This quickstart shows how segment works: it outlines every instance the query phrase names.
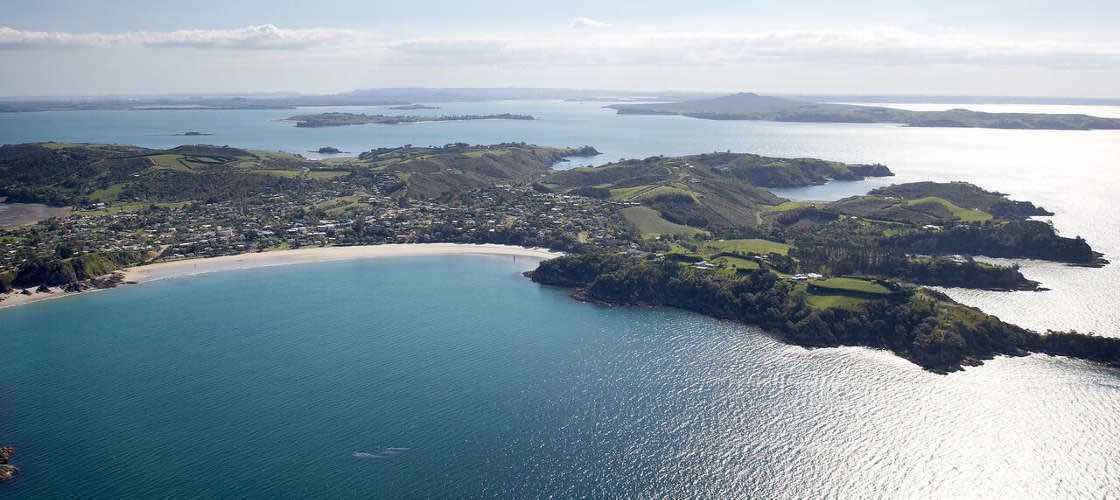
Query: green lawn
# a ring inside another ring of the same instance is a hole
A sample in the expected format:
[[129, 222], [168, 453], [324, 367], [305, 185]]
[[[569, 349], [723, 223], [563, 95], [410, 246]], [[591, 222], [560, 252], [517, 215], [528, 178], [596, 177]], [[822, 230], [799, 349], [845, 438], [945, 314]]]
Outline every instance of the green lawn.
[[765, 207], [765, 210], [772, 212], [780, 212], [792, 210], [799, 208], [812, 206], [812, 203], [801, 201], [787, 201], [778, 205]]
[[87, 197], [96, 202], [107, 202], [116, 201], [124, 186], [123, 184], [114, 184], [107, 188], [96, 190]]
[[726, 257], [720, 257], [714, 260], [713, 263], [719, 264], [733, 269], [754, 270], [760, 267], [756, 261], [752, 260], [724, 256]]
[[847, 291], [868, 294], [890, 294], [891, 290], [882, 285], [874, 282], [861, 279], [838, 277], [821, 280], [815, 280], [810, 283], [819, 288], [835, 290], [840, 292]]
[[161, 169], [181, 171], [190, 171], [193, 169], [183, 161], [184, 157], [182, 155], [174, 154], [164, 154], [160, 155], [155, 155], [146, 157], [153, 163], [153, 167], [157, 169]]
[[[642, 192], [653, 188], [655, 186], [649, 185], [642, 185], [623, 188], [610, 189], [610, 195], [612, 199], [623, 200], [628, 200]], [[607, 186], [599, 186], [603, 188]]]
[[655, 238], [662, 235], [677, 235], [694, 236], [708, 233], [703, 230], [684, 225], [677, 224], [666, 220], [654, 209], [643, 206], [632, 206], [622, 210], [624, 218], [636, 228], [643, 238]]
[[722, 252], [746, 254], [751, 253], [759, 254], [763, 255], [773, 253], [784, 255], [788, 255], [790, 245], [761, 239], [737, 239], [735, 240], [715, 240], [705, 241], [701, 243], [701, 248], [705, 251], [714, 254]]
[[308, 173], [308, 177], [319, 180], [328, 180], [350, 175], [349, 171], [318, 170], [313, 170]]
[[809, 307], [816, 309], [841, 308], [845, 308], [852, 307], [868, 301], [866, 299], [842, 295], [809, 295], [806, 302]]
[[932, 196], [907, 201], [907, 206], [914, 206], [933, 203], [941, 205], [951, 212], [955, 217], [964, 222], [980, 222], [992, 219], [992, 215], [982, 211], [973, 209], [962, 208], [943, 198]]
[[330, 217], [337, 217], [353, 209], [368, 206], [361, 201], [361, 196], [356, 195], [335, 198], [316, 205], [316, 208], [323, 210], [325, 214]]

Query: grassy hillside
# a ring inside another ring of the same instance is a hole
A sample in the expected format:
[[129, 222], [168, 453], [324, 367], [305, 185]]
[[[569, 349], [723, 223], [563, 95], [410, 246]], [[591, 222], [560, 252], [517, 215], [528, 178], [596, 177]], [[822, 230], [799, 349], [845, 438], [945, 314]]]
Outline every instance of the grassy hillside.
[[623, 209], [622, 213], [626, 221], [633, 225], [643, 239], [656, 238], [667, 235], [694, 236], [707, 234], [705, 231], [695, 228], [670, 222], [661, 217], [657, 211], [645, 206], [632, 206]]
[[763, 188], [814, 185], [837, 179], [861, 179], [867, 176], [892, 175], [884, 165], [854, 165], [808, 158], [776, 158], [750, 154], [714, 153], [671, 158], [653, 157], [642, 160], [626, 160], [598, 167], [579, 168], [550, 174], [541, 181], [552, 190], [640, 204], [656, 210], [661, 218], [675, 224], [719, 232], [759, 226], [760, 213], [787, 202]]
[[367, 174], [385, 173], [396, 177], [413, 197], [434, 197], [457, 191], [492, 185], [497, 182], [524, 180], [547, 173], [552, 165], [565, 157], [598, 154], [593, 148], [550, 148], [519, 144], [488, 146], [451, 145], [437, 148], [404, 147], [379, 149], [364, 153], [357, 159], [313, 161], [289, 153], [245, 150], [223, 146], [190, 145], [164, 150], [112, 145], [44, 143], [0, 146], [0, 194], [14, 201], [41, 202], [54, 205], [72, 205], [81, 203], [211, 201], [242, 198], [254, 193], [299, 190], [318, 182], [327, 182], [357, 172]]
[[[875, 196], [906, 199], [915, 202], [923, 200], [947, 201], [957, 207], [986, 213], [1001, 218], [1018, 218], [1052, 215], [1052, 213], [1029, 202], [1009, 200], [1006, 194], [988, 191], [969, 183], [961, 182], [940, 183], [932, 182], [914, 182], [916, 183], [898, 184], [873, 190], [869, 194]], [[983, 218], [978, 219], [973, 216], [973, 220], [983, 220]]]

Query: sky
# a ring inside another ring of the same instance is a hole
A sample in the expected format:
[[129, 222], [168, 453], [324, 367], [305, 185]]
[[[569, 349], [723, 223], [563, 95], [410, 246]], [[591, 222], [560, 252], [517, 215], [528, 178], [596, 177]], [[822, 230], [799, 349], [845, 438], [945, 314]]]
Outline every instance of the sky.
[[280, 0], [98, 0], [0, 0], [0, 96], [287, 92], [328, 93], [375, 87], [552, 87], [651, 90], [740, 91], [775, 93], [1120, 97], [1120, 0], [942, 0], [934, 2], [871, 0], [861, 2], [716, 0], [580, 1], [318, 0], [310, 3]]

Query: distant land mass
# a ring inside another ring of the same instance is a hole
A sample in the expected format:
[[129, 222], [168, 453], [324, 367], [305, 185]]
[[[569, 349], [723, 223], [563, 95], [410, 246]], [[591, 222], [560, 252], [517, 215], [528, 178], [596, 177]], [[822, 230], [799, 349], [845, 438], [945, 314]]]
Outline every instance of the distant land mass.
[[330, 112], [325, 113], [291, 116], [284, 121], [294, 121], [297, 127], [304, 128], [330, 127], [339, 126], [374, 124], [391, 125], [407, 123], [484, 120], [534, 120], [534, 116], [526, 115], [505, 113], [499, 114], [475, 115], [421, 116], [401, 115], [390, 115]]
[[784, 94], [780, 96], [816, 102], [877, 103], [912, 103], [959, 104], [1006, 104], [1029, 105], [1072, 105], [1095, 106], [1120, 106], [1120, 98], [1051, 97], [1039, 96], [988, 96], [950, 95], [858, 95], [836, 94]]
[[441, 109], [437, 106], [433, 106], [420, 104], [411, 104], [409, 105], [393, 106], [388, 109], [393, 110], [434, 110]]
[[321, 95], [278, 94], [130, 96], [101, 96], [0, 98], [0, 112], [64, 111], [79, 110], [168, 110], [293, 109], [299, 107], [353, 106], [408, 106], [423, 102], [476, 102], [498, 100], [565, 100], [608, 99], [615, 102], [633, 99], [664, 101], [675, 101], [712, 96], [716, 94], [697, 92], [652, 92], [584, 89], [530, 88], [380, 88]]
[[825, 103], [747, 93], [740, 93], [726, 96], [665, 103], [618, 104], [607, 106], [620, 114], [675, 115], [717, 120], [749, 120], [791, 122], [862, 123], [896, 123], [914, 127], [954, 127], [977, 128], [1069, 130], [1120, 129], [1120, 119], [1095, 117], [1081, 114], [989, 113], [958, 109], [943, 111], [913, 111], [881, 107]]

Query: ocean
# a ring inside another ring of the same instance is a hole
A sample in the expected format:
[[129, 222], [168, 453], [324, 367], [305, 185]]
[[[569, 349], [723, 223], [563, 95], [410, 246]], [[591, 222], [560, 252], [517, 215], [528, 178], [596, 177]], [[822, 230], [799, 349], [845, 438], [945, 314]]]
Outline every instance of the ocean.
[[[888, 353], [859, 348], [807, 350], [781, 344], [757, 329], [673, 310], [606, 308], [575, 302], [562, 290], [542, 288], [519, 276], [533, 261], [491, 257], [414, 257], [240, 271], [161, 281], [0, 311], [0, 442], [16, 444], [21, 473], [0, 495], [18, 497], [279, 496], [365, 497], [440, 496], [763, 496], [1104, 497], [1120, 493], [1120, 371], [1049, 356], [1001, 358], [950, 376], [931, 375]], [[1047, 207], [1060, 233], [1081, 236], [1115, 262], [1120, 256], [1120, 174], [1120, 132], [905, 128], [901, 126], [708, 121], [668, 116], [618, 116], [595, 103], [492, 102], [447, 104], [435, 114], [522, 112], [538, 117], [534, 122], [480, 121], [300, 129], [278, 120], [299, 111], [131, 111], [50, 112], [0, 115], [0, 143], [39, 141], [111, 142], [160, 147], [196, 142], [298, 152], [329, 145], [355, 153], [379, 146], [520, 141], [557, 146], [594, 145], [605, 155], [569, 164], [725, 150], [887, 164], [897, 177], [779, 192], [798, 199], [835, 199], [894, 182], [963, 180]], [[1020, 260], [1025, 275], [1051, 289], [1045, 292], [947, 291], [953, 298], [1034, 330], [1069, 329], [1120, 337], [1120, 262], [1098, 270]], [[204, 137], [173, 136], [188, 129], [215, 134]]]

